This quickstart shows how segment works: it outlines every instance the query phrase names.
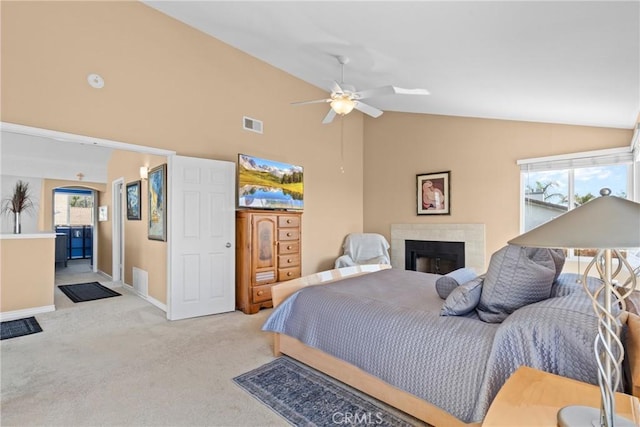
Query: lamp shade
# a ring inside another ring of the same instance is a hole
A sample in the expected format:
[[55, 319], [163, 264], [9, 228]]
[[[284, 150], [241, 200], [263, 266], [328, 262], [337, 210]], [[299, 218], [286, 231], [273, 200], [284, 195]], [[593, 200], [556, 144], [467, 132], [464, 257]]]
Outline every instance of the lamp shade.
[[345, 115], [349, 113], [353, 110], [355, 106], [355, 102], [349, 96], [345, 95], [341, 95], [336, 97], [331, 101], [330, 106], [337, 114], [341, 115]]
[[640, 204], [629, 200], [613, 196], [603, 196], [591, 200], [576, 208], [509, 241], [510, 244], [528, 247], [565, 248], [589, 248], [600, 249], [615, 248], [619, 249], [640, 247]]

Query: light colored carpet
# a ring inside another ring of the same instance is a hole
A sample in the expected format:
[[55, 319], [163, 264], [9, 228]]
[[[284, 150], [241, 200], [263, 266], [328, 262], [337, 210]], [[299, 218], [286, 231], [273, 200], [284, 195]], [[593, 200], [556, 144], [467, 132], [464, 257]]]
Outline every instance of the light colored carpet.
[[232, 378], [272, 360], [271, 335], [259, 330], [271, 310], [261, 310], [256, 316], [236, 312], [173, 322], [167, 321], [163, 312], [116, 283], [108, 282], [104, 277], [71, 268], [72, 275], [65, 271], [57, 274], [56, 284], [64, 284], [97, 281], [119, 292], [123, 296], [74, 304], [56, 288], [55, 297], [56, 311], [36, 316], [44, 332], [0, 342], [1, 366], [1, 426], [135, 426], [142, 425], [165, 426], [221, 426], [286, 425], [285, 421], [232, 382]]

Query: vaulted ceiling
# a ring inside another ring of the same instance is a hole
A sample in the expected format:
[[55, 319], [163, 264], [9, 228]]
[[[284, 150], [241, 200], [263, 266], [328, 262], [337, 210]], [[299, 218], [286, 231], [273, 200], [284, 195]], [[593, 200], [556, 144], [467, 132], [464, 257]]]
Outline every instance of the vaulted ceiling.
[[394, 95], [372, 99], [369, 103], [383, 110], [624, 128], [633, 128], [640, 109], [640, 1], [282, 1], [151, 1], [144, 3], [316, 86], [329, 89], [329, 80], [341, 80], [340, 66], [334, 56], [341, 55], [351, 58], [344, 71], [344, 81], [361, 90], [387, 85], [430, 90], [431, 96]]
[[[407, 88], [423, 88], [431, 92], [429, 96], [394, 95], [371, 98], [368, 103], [382, 110], [623, 128], [633, 128], [640, 111], [640, 1], [352, 1], [184, 1], [143, 1], [148, 5], [318, 87], [329, 89], [331, 80], [341, 81], [341, 68], [335, 56], [340, 55], [350, 58], [344, 69], [344, 80], [359, 90], [391, 85]], [[51, 164], [56, 157], [78, 160], [79, 164], [65, 172], [74, 174], [88, 170], [102, 173], [107, 154], [62, 144], [54, 152], [40, 147], [28, 151], [33, 166]], [[3, 164], [22, 156], [19, 145], [27, 143], [3, 132]]]

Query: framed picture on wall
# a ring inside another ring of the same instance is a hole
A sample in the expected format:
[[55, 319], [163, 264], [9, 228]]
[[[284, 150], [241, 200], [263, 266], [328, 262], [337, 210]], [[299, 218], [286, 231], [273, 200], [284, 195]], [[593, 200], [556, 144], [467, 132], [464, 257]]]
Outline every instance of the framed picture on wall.
[[98, 219], [100, 222], [109, 220], [108, 219], [108, 208], [105, 204], [105, 206], [99, 206], [98, 213]]
[[444, 172], [417, 174], [417, 215], [450, 215], [450, 171]]
[[167, 165], [163, 164], [151, 169], [148, 174], [148, 239], [166, 241], [167, 230], [166, 229], [166, 199], [167, 185], [166, 181], [167, 177]]
[[134, 182], [126, 184], [126, 204], [127, 220], [141, 220], [141, 203], [140, 199], [141, 191], [141, 181], [139, 180]]

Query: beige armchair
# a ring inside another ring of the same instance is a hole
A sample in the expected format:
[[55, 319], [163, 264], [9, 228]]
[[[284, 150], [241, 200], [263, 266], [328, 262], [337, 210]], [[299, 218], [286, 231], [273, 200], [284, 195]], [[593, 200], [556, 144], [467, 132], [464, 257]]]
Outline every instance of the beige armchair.
[[343, 246], [343, 255], [336, 259], [335, 264], [335, 268], [339, 268], [358, 265], [373, 264], [390, 264], [390, 260], [388, 250], [390, 246], [386, 239], [382, 235], [374, 233], [352, 233], [346, 236]]

